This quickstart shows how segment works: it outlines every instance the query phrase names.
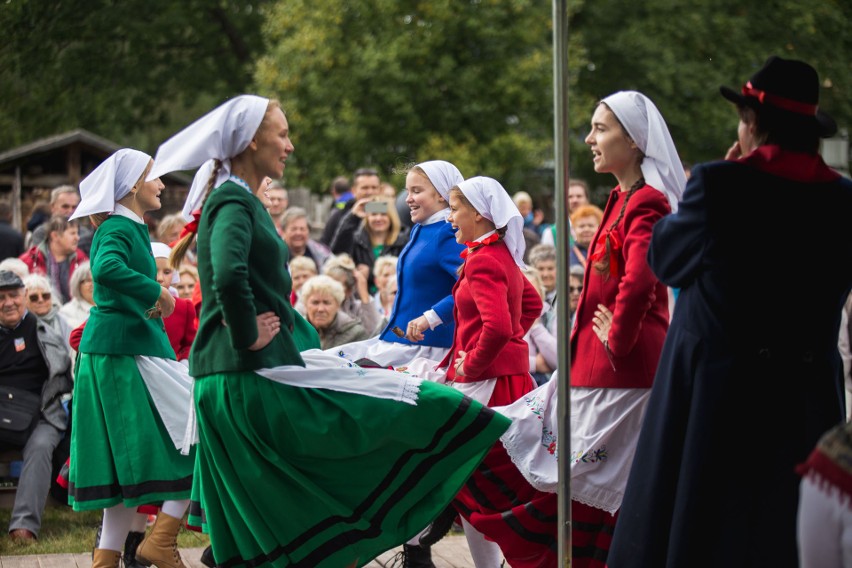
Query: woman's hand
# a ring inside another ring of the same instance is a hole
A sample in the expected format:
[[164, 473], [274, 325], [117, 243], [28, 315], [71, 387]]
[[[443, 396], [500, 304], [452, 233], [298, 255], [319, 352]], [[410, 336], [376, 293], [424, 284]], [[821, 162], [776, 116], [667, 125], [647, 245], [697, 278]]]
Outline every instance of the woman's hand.
[[407, 328], [405, 337], [412, 342], [418, 342], [424, 339], [424, 331], [430, 328], [428, 321], [425, 316], [421, 316], [409, 322]]
[[613, 314], [604, 305], [598, 304], [598, 308], [595, 312], [593, 319], [593, 329], [596, 334], [602, 343], [607, 344], [608, 336], [612, 323]]
[[725, 156], [725, 160], [731, 161], [739, 159], [741, 157], [742, 153], [738, 140], [728, 149]]
[[164, 287], [161, 287], [161, 291], [156, 305], [160, 312], [162, 318], [165, 318], [171, 315], [174, 311], [176, 303], [168, 288]]
[[258, 335], [257, 339], [248, 349], [252, 351], [257, 351], [262, 349], [267, 346], [280, 331], [280, 318], [275, 313], [270, 311], [257, 316], [257, 323]]
[[455, 376], [465, 376], [464, 365], [464, 361], [466, 357], [466, 352], [462, 351], [458, 351], [458, 356], [454, 362]]
[[368, 198], [363, 198], [355, 202], [355, 203], [351, 209], [352, 214], [362, 219], [366, 218], [367, 214], [365, 208], [366, 203], [372, 201], [373, 197], [366, 197]]

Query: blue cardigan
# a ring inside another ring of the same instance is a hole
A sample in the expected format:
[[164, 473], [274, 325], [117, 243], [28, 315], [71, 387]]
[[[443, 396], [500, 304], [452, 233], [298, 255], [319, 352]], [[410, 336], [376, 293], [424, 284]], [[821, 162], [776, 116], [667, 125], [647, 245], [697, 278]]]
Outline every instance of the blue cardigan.
[[379, 337], [385, 341], [407, 344], [413, 344], [405, 338], [399, 338], [391, 330], [395, 325], [405, 331], [408, 323], [430, 309], [434, 310], [444, 323], [434, 329], [425, 331], [423, 340], [415, 345], [421, 345], [450, 348], [454, 330], [452, 289], [458, 277], [457, 271], [462, 262], [460, 255], [465, 246], [456, 242], [452, 225], [442, 220], [428, 225], [414, 225], [408, 243], [400, 254], [397, 267], [398, 290], [389, 321]]

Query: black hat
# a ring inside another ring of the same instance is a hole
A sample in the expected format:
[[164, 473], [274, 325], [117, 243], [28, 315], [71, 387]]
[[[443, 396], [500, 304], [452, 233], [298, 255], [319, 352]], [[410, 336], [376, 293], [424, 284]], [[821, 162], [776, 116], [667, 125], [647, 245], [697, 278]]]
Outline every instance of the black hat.
[[758, 70], [742, 88], [741, 92], [722, 86], [719, 91], [725, 98], [739, 105], [754, 107], [766, 105], [785, 112], [796, 118], [815, 121], [820, 137], [826, 138], [834, 135], [838, 127], [832, 118], [818, 109], [819, 95], [819, 81], [817, 71], [804, 61], [788, 60], [772, 55], [760, 70]]
[[0, 271], [0, 289], [4, 289], [23, 288], [24, 284], [22, 280], [18, 275], [13, 272], [3, 270], [5, 271]]

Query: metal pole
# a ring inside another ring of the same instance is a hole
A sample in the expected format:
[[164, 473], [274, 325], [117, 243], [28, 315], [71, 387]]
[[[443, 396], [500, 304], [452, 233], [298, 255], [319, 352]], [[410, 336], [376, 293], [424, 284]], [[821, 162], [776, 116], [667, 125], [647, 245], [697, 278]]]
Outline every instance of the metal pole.
[[558, 496], [558, 512], [559, 534], [558, 554], [563, 567], [568, 568], [571, 564], [571, 535], [570, 448], [570, 359], [569, 296], [568, 292], [569, 276], [569, 261], [568, 236], [570, 231], [567, 220], [568, 148], [568, 27], [567, 0], [553, 0], [554, 89], [554, 118], [555, 179], [557, 254], [557, 301], [558, 373], [559, 384], [557, 406], [558, 423], [557, 450], [559, 459]]

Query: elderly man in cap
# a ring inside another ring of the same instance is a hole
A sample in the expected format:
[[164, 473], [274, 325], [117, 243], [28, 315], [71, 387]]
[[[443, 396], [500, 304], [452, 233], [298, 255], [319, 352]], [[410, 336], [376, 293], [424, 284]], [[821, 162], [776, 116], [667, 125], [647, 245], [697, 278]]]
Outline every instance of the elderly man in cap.
[[[51, 481], [52, 454], [66, 432], [69, 418], [62, 402], [69, 397], [72, 389], [69, 349], [67, 342], [27, 311], [23, 283], [17, 275], [8, 271], [0, 271], [0, 387], [16, 392], [27, 391], [40, 397], [40, 413], [34, 420], [35, 425], [23, 447], [23, 465], [9, 527], [10, 537], [15, 540], [36, 540], [40, 528], [41, 519]], [[9, 447], [9, 443], [0, 442], [0, 446]], [[6, 401], [0, 399], [0, 410]]]

